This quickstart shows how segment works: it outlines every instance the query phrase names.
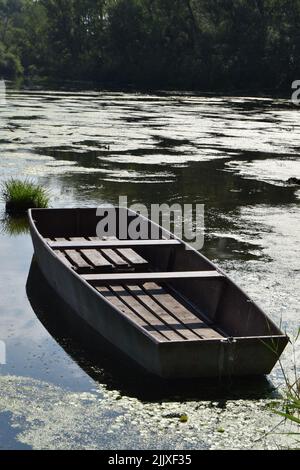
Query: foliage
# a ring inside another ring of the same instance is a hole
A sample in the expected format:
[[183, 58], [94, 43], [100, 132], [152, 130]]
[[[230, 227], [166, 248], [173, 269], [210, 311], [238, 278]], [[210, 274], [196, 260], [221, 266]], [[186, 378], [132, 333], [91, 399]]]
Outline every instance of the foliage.
[[46, 208], [49, 203], [49, 197], [47, 191], [41, 187], [28, 180], [23, 181], [16, 179], [11, 179], [3, 183], [2, 188], [2, 198], [6, 205], [6, 212], [11, 215], [15, 214], [19, 215], [25, 213], [30, 208]]
[[15, 78], [23, 73], [23, 68], [20, 61], [19, 57], [17, 56], [12, 52], [4, 48], [3, 44], [0, 43], [0, 77], [4, 76], [10, 79], [14, 79]]
[[291, 82], [300, 77], [299, 49], [300, 45], [300, 0], [38, 0], [0, 0], [0, 74], [10, 77], [22, 73], [22, 67], [26, 76], [33, 72], [59, 80], [88, 80], [121, 85], [131, 84], [137, 87], [169, 87], [220, 90], [228, 89], [289, 90]]

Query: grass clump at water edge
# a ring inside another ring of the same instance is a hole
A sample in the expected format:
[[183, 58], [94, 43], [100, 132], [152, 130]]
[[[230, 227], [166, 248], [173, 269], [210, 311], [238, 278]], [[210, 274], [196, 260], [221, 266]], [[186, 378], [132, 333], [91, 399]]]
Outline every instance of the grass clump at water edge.
[[2, 184], [1, 193], [3, 201], [4, 199], [5, 205], [6, 213], [10, 215], [18, 215], [25, 214], [28, 209], [33, 208], [47, 208], [49, 203], [49, 194], [45, 189], [29, 180], [10, 179]]

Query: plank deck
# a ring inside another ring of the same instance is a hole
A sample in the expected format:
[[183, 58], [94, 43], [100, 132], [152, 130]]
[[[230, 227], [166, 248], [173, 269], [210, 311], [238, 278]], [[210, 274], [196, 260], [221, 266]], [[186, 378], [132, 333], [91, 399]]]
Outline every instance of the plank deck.
[[153, 327], [157, 331], [165, 336], [168, 340], [175, 341], [179, 341], [183, 340], [183, 337], [171, 328], [171, 326], [164, 322], [153, 314], [153, 313], [143, 306], [143, 304], [138, 301], [124, 286], [118, 285], [116, 286], [114, 285], [109, 287], [118, 298], [128, 307], [132, 309], [135, 314], [142, 318], [145, 322]]
[[129, 249], [116, 249], [117, 253], [121, 255], [128, 262], [133, 265], [139, 268], [144, 268], [148, 266], [148, 262], [131, 248], [127, 248]]
[[[58, 256], [63, 260], [63, 256], [73, 267], [73, 269], [81, 271], [83, 270], [88, 271], [92, 271], [92, 265], [87, 262], [81, 255], [80, 253], [75, 250], [65, 250], [59, 252], [62, 253]], [[67, 240], [64, 238], [55, 238], [55, 241], [61, 243], [59, 242], [64, 242]]]
[[141, 286], [127, 286], [128, 289], [133, 296], [145, 307], [156, 316], [167, 324], [184, 338], [184, 339], [195, 340], [199, 339], [199, 336], [192, 331], [187, 328], [183, 323], [174, 316], [173, 316], [164, 308], [156, 301], [149, 295], [145, 292]]
[[81, 250], [82, 255], [87, 259], [88, 259], [91, 264], [96, 268], [102, 268], [106, 270], [111, 271], [113, 268], [113, 264], [108, 261], [101, 253], [96, 250]]
[[202, 339], [221, 339], [224, 337], [195, 315], [163, 288], [156, 284], [148, 284], [143, 286], [137, 285], [120, 285], [98, 286], [96, 289], [113, 305], [122, 311], [130, 312], [130, 318], [148, 331], [156, 331], [162, 335], [169, 341], [196, 341]]
[[[80, 254], [95, 268], [99, 268], [104, 271], [112, 271], [113, 267], [113, 264], [108, 260], [96, 249], [82, 249], [84, 250], [80, 250]], [[86, 239], [85, 238], [81, 238], [75, 237], [77, 238], [70, 238], [71, 241], [78, 241], [76, 242], [84, 241], [85, 243]]]
[[107, 287], [97, 287], [97, 290], [114, 306], [127, 318], [135, 323], [144, 329], [156, 339], [160, 342], [168, 340], [165, 336], [156, 330], [155, 327], [150, 324], [138, 315], [127, 305], [114, 293]]
[[[146, 260], [132, 249], [130, 248], [123, 248], [119, 249], [116, 249], [116, 252], [121, 256], [128, 262], [136, 267], [142, 268], [148, 266], [148, 261]], [[113, 236], [109, 236], [111, 237], [106, 237], [105, 240], [109, 240], [118, 241], [117, 237]], [[94, 241], [99, 241], [99, 237], [89, 237], [89, 240]]]
[[[60, 252], [71, 262], [71, 263], [74, 267], [74, 268], [80, 272], [88, 272], [93, 270], [93, 265], [88, 262], [81, 254], [81, 253], [76, 250], [64, 250]], [[66, 242], [68, 241], [64, 238], [55, 238], [56, 242]]]
[[172, 294], [168, 292], [161, 286], [155, 283], [146, 283], [142, 287], [148, 295], [156, 301], [159, 305], [176, 318], [192, 331], [197, 335], [203, 338], [222, 338], [223, 336], [198, 317], [189, 309], [175, 298]]
[[124, 268], [122, 269], [129, 268], [129, 266], [128, 262], [124, 259], [116, 252], [112, 249], [102, 249], [101, 252], [106, 258], [118, 268]]
[[65, 253], [68, 258], [75, 264], [77, 268], [91, 270], [93, 269], [93, 266], [86, 261], [81, 255], [80, 253], [75, 250], [66, 250]]
[[[61, 262], [71, 269], [75, 269], [75, 265], [70, 262], [66, 256], [62, 251], [56, 251], [55, 253], [58, 258], [59, 258]], [[49, 238], [44, 239], [46, 240], [48, 244], [52, 242], [53, 241]]]
[[68, 267], [72, 269], [75, 269], [75, 265], [68, 260], [68, 259], [63, 252], [57, 251], [56, 254], [57, 256], [61, 261], [63, 263]]

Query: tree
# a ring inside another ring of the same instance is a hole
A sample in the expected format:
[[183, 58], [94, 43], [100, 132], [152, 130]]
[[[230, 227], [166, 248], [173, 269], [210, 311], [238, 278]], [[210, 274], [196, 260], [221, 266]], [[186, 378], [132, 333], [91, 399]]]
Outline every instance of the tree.
[[300, 17], [300, 0], [0, 0], [0, 73], [11, 76], [23, 73], [27, 75], [33, 73], [57, 79], [96, 80], [108, 83], [131, 84], [137, 87], [169, 87], [216, 90], [235, 89], [288, 89], [292, 81], [300, 76], [299, 54], [300, 36], [298, 29]]
[[97, 74], [97, 70], [101, 65], [103, 58], [103, 38], [104, 30], [105, 0], [41, 0], [46, 11], [48, 20], [47, 29], [47, 54], [49, 62], [49, 69], [51, 73], [56, 74], [61, 78], [81, 78]]

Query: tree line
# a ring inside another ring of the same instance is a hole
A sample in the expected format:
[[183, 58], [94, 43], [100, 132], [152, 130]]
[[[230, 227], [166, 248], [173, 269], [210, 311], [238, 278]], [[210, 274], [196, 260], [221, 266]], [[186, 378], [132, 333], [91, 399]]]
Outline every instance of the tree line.
[[34, 78], [39, 77], [55, 80], [85, 80], [120, 86], [206, 90], [289, 90], [293, 80], [300, 79], [300, 0], [0, 0], [0, 76], [11, 79], [21, 76]]

